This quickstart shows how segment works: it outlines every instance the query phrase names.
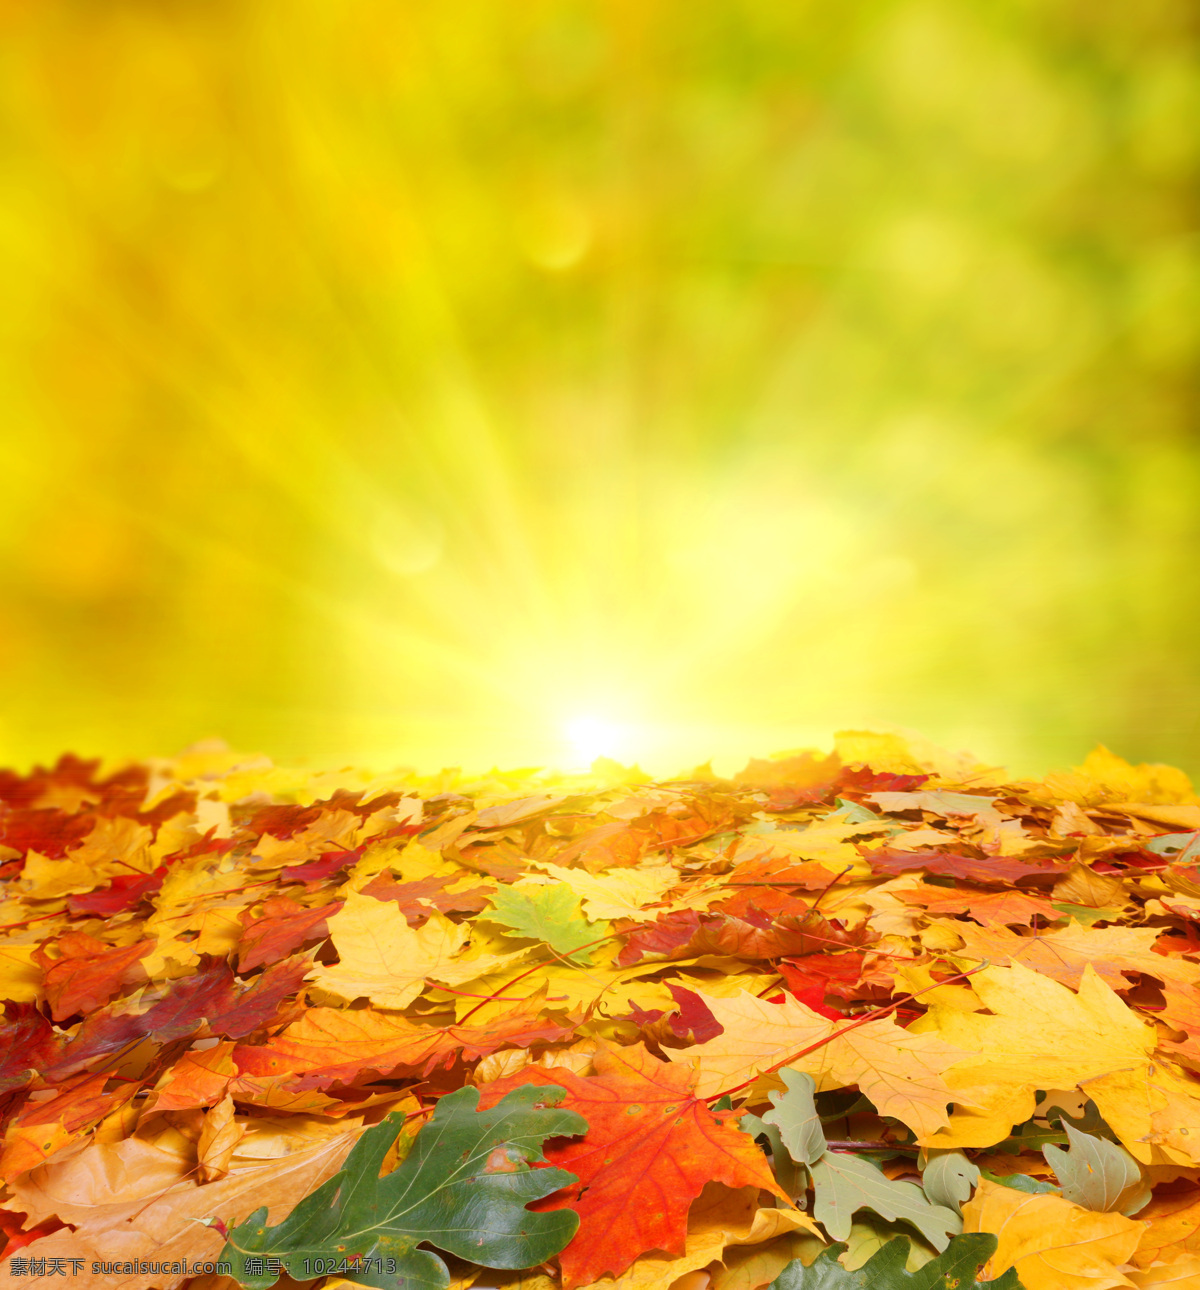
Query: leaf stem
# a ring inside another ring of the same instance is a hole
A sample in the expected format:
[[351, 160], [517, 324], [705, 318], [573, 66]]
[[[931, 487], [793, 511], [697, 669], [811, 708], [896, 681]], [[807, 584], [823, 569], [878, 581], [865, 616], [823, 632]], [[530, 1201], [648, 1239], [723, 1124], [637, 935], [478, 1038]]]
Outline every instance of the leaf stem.
[[853, 864], [850, 864], [834, 876], [824, 889], [822, 889], [813, 902], [810, 911], [815, 911], [818, 907], [823, 899], [838, 881], [853, 869]]
[[957, 973], [943, 981], [937, 982], [870, 1013], [845, 1026], [833, 1031], [823, 1038], [785, 1057], [779, 1061], [757, 1072], [748, 1079], [731, 1088], [725, 1089], [701, 1100], [711, 1103], [747, 1088], [763, 1075], [771, 1074], [793, 1061], [828, 1044], [833, 1040], [874, 1020], [881, 1019], [919, 996], [931, 990], [972, 976], [990, 965], [985, 959], [978, 967]]
[[920, 1147], [891, 1143], [878, 1140], [827, 1140], [827, 1148], [834, 1150], [869, 1152], [883, 1152], [918, 1155]]

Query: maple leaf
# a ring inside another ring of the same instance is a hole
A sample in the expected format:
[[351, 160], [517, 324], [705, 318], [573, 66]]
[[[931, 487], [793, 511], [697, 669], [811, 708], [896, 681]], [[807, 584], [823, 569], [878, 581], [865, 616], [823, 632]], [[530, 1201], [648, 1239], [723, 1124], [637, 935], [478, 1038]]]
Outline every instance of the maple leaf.
[[613, 867], [637, 864], [653, 841], [644, 830], [636, 830], [623, 820], [600, 825], [583, 833], [557, 854], [555, 860], [558, 866], [565, 867], [577, 861], [588, 871], [593, 873]]
[[768, 759], [751, 758], [745, 768], [735, 774], [733, 783], [747, 787], [802, 794], [802, 801], [820, 801], [840, 780], [844, 769], [837, 753], [826, 756], [810, 751], [806, 751], [793, 756]]
[[1152, 949], [1160, 934], [1157, 928], [1084, 928], [1073, 919], [1068, 927], [1025, 938], [1002, 928], [985, 929], [962, 923], [946, 924], [966, 942], [962, 949], [954, 952], [956, 958], [1000, 964], [1017, 962], [1076, 989], [1088, 965], [1114, 989], [1128, 989], [1132, 983], [1126, 973], [1137, 972], [1189, 985], [1200, 981], [1200, 967], [1184, 960], [1154, 953]]
[[55, 1021], [100, 1007], [136, 979], [135, 964], [151, 950], [153, 942], [145, 939], [132, 945], [111, 947], [84, 932], [64, 932], [55, 943], [59, 951], [59, 957], [51, 957], [43, 947], [35, 952], [34, 959], [43, 969], [45, 992]]
[[986, 1265], [985, 1274], [994, 1278], [1009, 1269], [1015, 1269], [1025, 1290], [1090, 1290], [1134, 1284], [1121, 1273], [1137, 1246], [1143, 1231], [1142, 1225], [1119, 1214], [1088, 1211], [1061, 1197], [1049, 1194], [1030, 1195], [981, 1179], [974, 1198], [962, 1207], [966, 1232], [989, 1231], [998, 1238], [998, 1247]]
[[[84, 1186], [79, 1160], [144, 1198], [186, 1185], [214, 1198], [269, 1134], [301, 1144], [392, 1107], [408, 1081], [427, 1081], [438, 1092], [503, 1076], [605, 1085], [611, 1040], [659, 1043], [658, 1080], [696, 1076], [686, 1101], [747, 1087], [740, 1122], [771, 1143], [781, 1190], [798, 1195], [812, 1166], [821, 1209], [838, 1231], [851, 1213], [849, 1263], [860, 1266], [896, 1229], [870, 1206], [947, 1224], [982, 1176], [1045, 1191], [1044, 1146], [1070, 1199], [1127, 1209], [1165, 1182], [1145, 1210], [1145, 1240], [1112, 1284], [1191, 1284], [1200, 1262], [1189, 1206], [1200, 1177], [1200, 1084], [1174, 1058], [1200, 1070], [1200, 872], [1189, 865], [1200, 803], [1180, 776], [1096, 753], [1081, 773], [1010, 785], [993, 771], [901, 737], [842, 732], [836, 755], [764, 762], [762, 788], [710, 778], [661, 785], [615, 770], [622, 786], [566, 799], [554, 781], [526, 774], [384, 782], [354, 771], [299, 773], [197, 754], [100, 778], [97, 765], [68, 758], [52, 771], [0, 776], [0, 878], [6, 900], [0, 991], [15, 1003], [0, 1026], [6, 1133], [0, 1161], [36, 1249], [63, 1215], [88, 1215], [62, 1190], [39, 1196], [34, 1178]], [[715, 1290], [754, 1290], [800, 1253], [812, 1259], [815, 1227], [797, 1211], [761, 1207], [756, 1184], [733, 1191], [716, 1182], [688, 1210], [683, 1247], [643, 1249], [608, 1290], [654, 1290], [725, 1259]], [[827, 1003], [896, 998], [913, 989], [895, 1015], [849, 1021]], [[610, 1175], [546, 1203], [618, 1202], [620, 1154]], [[832, 1152], [824, 1149], [812, 1089], [849, 1114]], [[912, 1127], [931, 1156], [917, 1192], [897, 1131]], [[605, 1231], [586, 1217], [575, 1249], [600, 1267]], [[565, 963], [593, 922], [620, 920], [611, 938]], [[807, 1127], [813, 1141], [795, 1165], [781, 1134]], [[1096, 1122], [1070, 1119], [1072, 1088], [1094, 1099]], [[943, 981], [945, 959], [975, 969], [962, 984]], [[1003, 1144], [974, 1166], [955, 1148]], [[500, 927], [538, 942], [512, 955]], [[318, 962], [289, 952], [330, 936]], [[472, 870], [519, 884], [503, 890], [474, 882]], [[153, 947], [122, 968], [115, 958], [146, 942]], [[1123, 1146], [1095, 1137], [1100, 1113]], [[211, 1232], [189, 1223], [212, 1258]], [[910, 1262], [934, 1255], [924, 1240]]]
[[710, 1180], [732, 1187], [760, 1186], [785, 1199], [752, 1139], [726, 1121], [732, 1113], [715, 1113], [693, 1093], [694, 1073], [684, 1066], [661, 1063], [639, 1044], [626, 1048], [601, 1047], [593, 1059], [598, 1074], [584, 1078], [563, 1068], [545, 1071], [529, 1066], [513, 1075], [484, 1086], [482, 1106], [492, 1106], [511, 1089], [527, 1081], [559, 1085], [567, 1091], [563, 1106], [581, 1112], [589, 1127], [583, 1141], [549, 1145], [546, 1158], [578, 1175], [578, 1184], [551, 1197], [543, 1207], [570, 1208], [580, 1215], [580, 1230], [561, 1255], [564, 1288], [589, 1283], [606, 1274], [620, 1276], [644, 1250], [684, 1253], [687, 1208]]
[[122, 1277], [123, 1290], [178, 1290], [188, 1278], [184, 1271], [152, 1272], [150, 1268], [216, 1260], [223, 1243], [219, 1227], [206, 1225], [211, 1218], [228, 1227], [238, 1223], [256, 1206], [266, 1207], [268, 1220], [281, 1221], [297, 1203], [339, 1168], [361, 1130], [354, 1124], [330, 1134], [313, 1134], [309, 1141], [291, 1141], [287, 1154], [272, 1153], [231, 1170], [225, 1178], [200, 1185], [186, 1160], [174, 1161], [160, 1148], [135, 1137], [115, 1145], [92, 1144], [74, 1158], [13, 1180], [14, 1202], [36, 1219], [48, 1212], [62, 1214], [70, 1226], [33, 1242], [24, 1252], [31, 1257], [66, 1260], [84, 1258], [84, 1269], [71, 1282], [73, 1290], [112, 1290], [113, 1276], [100, 1270], [105, 1263], [128, 1262], [137, 1270], [144, 1260], [147, 1268]]
[[893, 889], [892, 894], [904, 903], [925, 909], [928, 914], [965, 914], [985, 927], [995, 924], [1029, 926], [1034, 919], [1039, 917], [1047, 923], [1054, 921], [1060, 916], [1049, 900], [1015, 890], [996, 892], [960, 887], [950, 889], [928, 885], [913, 889]]
[[743, 887], [752, 888], [760, 884], [766, 884], [798, 888], [809, 891], [818, 891], [829, 887], [837, 873], [818, 861], [796, 861], [788, 857], [770, 854], [738, 863], [729, 873], [725, 885], [734, 888]]
[[1015, 963], [1009, 967], [987, 967], [971, 978], [971, 990], [988, 1011], [963, 1011], [959, 1005], [934, 1000], [918, 1026], [922, 1034], [933, 1033], [969, 1053], [945, 1074], [954, 1102], [965, 1096], [976, 1106], [958, 1105], [948, 1127], [927, 1139], [927, 1147], [954, 1148], [994, 1145], [1035, 1114], [1037, 1089], [1069, 1089], [1084, 1083], [1106, 1119], [1135, 1157], [1149, 1150], [1137, 1141], [1147, 1130], [1124, 1134], [1119, 1127], [1129, 1116], [1127, 1087], [1119, 1073], [1129, 1071], [1144, 1082], [1156, 1038], [1152, 1027], [1108, 988], [1088, 965], [1076, 991]]
[[822, 995], [831, 994], [841, 998], [853, 998], [863, 973], [864, 957], [863, 952], [846, 952], [848, 953], [812, 955], [796, 960], [782, 959], [777, 968], [793, 994], [815, 987], [820, 989]]
[[908, 852], [885, 848], [867, 853], [871, 868], [880, 873], [899, 874], [919, 870], [987, 885], [1003, 885], [1024, 882], [1050, 884], [1066, 871], [1064, 866], [1047, 862], [1036, 867], [1013, 858], [993, 857], [982, 858], [934, 851]]
[[280, 1022], [280, 1004], [300, 991], [311, 967], [311, 959], [298, 955], [272, 964], [236, 995], [225, 1009], [206, 1016], [207, 1030], [212, 1034], [237, 1039]]
[[327, 919], [343, 909], [344, 902], [338, 901], [308, 909], [286, 896], [272, 896], [263, 901], [263, 913], [256, 919], [248, 909], [241, 912], [240, 919], [246, 926], [239, 945], [238, 969], [244, 972], [285, 957], [307, 941], [324, 939], [328, 934]]
[[45, 1017], [31, 1004], [10, 1004], [5, 1005], [4, 1021], [0, 1026], [0, 1093], [24, 1086], [36, 1072], [52, 1064], [58, 1055], [60, 1039]]
[[365, 996], [378, 1006], [397, 1009], [406, 1007], [424, 991], [428, 977], [449, 985], [463, 982], [521, 956], [523, 950], [511, 955], [492, 955], [466, 961], [459, 955], [469, 940], [470, 931], [435, 913], [420, 929], [411, 929], [396, 905], [351, 892], [343, 909], [328, 920], [331, 936], [340, 958], [334, 967], [315, 969], [311, 977], [320, 988], [348, 1001]]
[[492, 907], [487, 913], [488, 920], [504, 926], [517, 936], [543, 942], [575, 964], [583, 965], [591, 962], [590, 943], [608, 934], [608, 924], [587, 922], [580, 913], [580, 898], [565, 883], [502, 887], [490, 898]]
[[760, 915], [742, 919], [723, 914], [705, 915], [692, 910], [684, 910], [669, 914], [629, 935], [617, 961], [627, 966], [649, 956], [673, 959], [697, 957], [708, 954], [755, 959], [765, 959], [818, 953], [834, 947], [848, 947], [866, 944], [875, 939], [870, 930], [862, 927], [848, 931], [811, 909], [802, 916], [787, 915], [773, 919]]
[[458, 1054], [470, 1061], [510, 1044], [524, 1047], [537, 1042], [550, 1042], [570, 1037], [573, 1029], [545, 1016], [544, 991], [488, 1020], [484, 1025], [435, 1027], [419, 1024], [399, 1015], [364, 1009], [313, 1008], [265, 1045], [239, 1046], [234, 1052], [234, 1060], [240, 1073], [263, 1077], [304, 1076], [296, 1087], [324, 1089], [335, 1083], [353, 1083], [365, 1070], [384, 1077], [403, 1070], [424, 1074], [449, 1055]]
[[222, 959], [202, 963], [197, 973], [171, 986], [145, 1009], [104, 1009], [87, 1017], [56, 1058], [43, 1069], [44, 1078], [58, 1081], [71, 1075], [99, 1059], [129, 1047], [146, 1037], [161, 1045], [206, 1028], [213, 1033], [236, 1039], [260, 1029], [276, 1019], [280, 1001], [299, 990], [312, 963], [300, 957], [275, 964], [238, 992], [231, 970]]
[[829, 1040], [814, 1051], [786, 1062], [789, 1067], [812, 1074], [823, 1088], [856, 1084], [881, 1114], [893, 1116], [912, 1128], [922, 1142], [947, 1123], [946, 1105], [956, 1099], [945, 1077], [947, 1070], [970, 1055], [970, 1050], [946, 1042], [936, 1035], [915, 1034], [898, 1026], [892, 1017], [877, 1018], [837, 1036], [844, 1026], [820, 1015], [794, 997], [774, 1004], [743, 991], [729, 999], [700, 994], [702, 999], [724, 1031], [719, 1037], [684, 1050], [671, 1050], [667, 1055], [673, 1061], [699, 1063], [698, 1090], [703, 1097], [748, 1080], [808, 1046]]
[[432, 875], [409, 882], [398, 882], [389, 874], [379, 874], [360, 889], [361, 893], [382, 901], [394, 901], [398, 906], [411, 927], [418, 927], [428, 920], [432, 909], [442, 913], [479, 913], [486, 907], [495, 889], [489, 886], [474, 886], [464, 890], [450, 892], [445, 889], [458, 880], [454, 877]]
[[65, 856], [69, 848], [80, 843], [91, 830], [92, 822], [87, 816], [74, 816], [60, 809], [6, 809], [0, 812], [0, 843], [22, 854], [35, 852], [51, 859], [59, 859]]
[[190, 1109], [214, 1105], [224, 1098], [237, 1075], [234, 1064], [234, 1043], [222, 1042], [213, 1047], [186, 1052], [162, 1078], [147, 1105], [147, 1110], [164, 1111]]
[[110, 1092], [104, 1090], [109, 1078], [105, 1074], [80, 1076], [61, 1085], [50, 1100], [26, 1103], [7, 1126], [0, 1150], [0, 1179], [8, 1182], [47, 1160], [81, 1133], [130, 1100], [138, 1092], [136, 1083], [128, 1083]]
[[149, 874], [118, 874], [106, 887], [80, 895], [68, 896], [68, 908], [72, 914], [79, 916], [93, 915], [106, 918], [133, 909], [144, 899], [156, 893], [161, 887], [168, 870], [166, 865], [161, 865]]
[[477, 830], [501, 829], [545, 815], [569, 800], [565, 795], [549, 793], [533, 795], [498, 804], [481, 810], [477, 815], [471, 827]]
[[641, 865], [636, 869], [620, 868], [594, 873], [584, 869], [573, 869], [545, 861], [535, 861], [533, 867], [564, 884], [580, 897], [587, 917], [596, 920], [630, 919], [637, 922], [651, 921], [657, 917], [659, 911], [646, 908], [662, 900], [668, 890], [679, 882], [679, 874], [673, 865]]
[[[810, 1245], [824, 1240], [808, 1215], [794, 1209], [760, 1207], [758, 1189], [744, 1188], [734, 1191], [717, 1184], [710, 1184], [689, 1210], [684, 1252], [678, 1256], [655, 1250], [641, 1255], [619, 1279], [605, 1278], [594, 1284], [595, 1290], [665, 1290], [674, 1284], [682, 1288], [694, 1283], [683, 1279], [689, 1273], [705, 1276], [700, 1270], [718, 1260], [725, 1265], [724, 1278], [737, 1265], [745, 1278], [747, 1261], [768, 1252], [778, 1255], [778, 1265], [786, 1263], [797, 1243]], [[735, 1277], [731, 1283], [737, 1287], [763, 1284]]]

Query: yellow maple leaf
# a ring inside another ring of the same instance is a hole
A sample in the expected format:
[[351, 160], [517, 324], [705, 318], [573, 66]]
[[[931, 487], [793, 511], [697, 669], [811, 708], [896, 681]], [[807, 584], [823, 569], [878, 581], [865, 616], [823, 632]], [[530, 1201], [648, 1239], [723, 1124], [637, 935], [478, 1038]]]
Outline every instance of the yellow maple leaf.
[[[473, 1011], [482, 997], [501, 996], [496, 1000], [483, 1003], [472, 1018], [480, 1024], [511, 1007], [511, 1000], [529, 999], [545, 985], [549, 1006], [570, 1010], [584, 1009], [597, 1002], [603, 1005], [602, 1014], [618, 1015], [628, 1011], [630, 1002], [644, 1008], [670, 1009], [676, 1005], [668, 989], [659, 983], [642, 983], [640, 978], [662, 971], [663, 963], [651, 962], [620, 968], [599, 965], [580, 968], [568, 963], [552, 961], [538, 966], [536, 971], [526, 975], [526, 965], [506, 966], [449, 984], [460, 985], [465, 994], [457, 999], [457, 1013], [460, 1018]], [[497, 961], [516, 958], [511, 956], [496, 956]]]
[[560, 866], [550, 862], [535, 861], [533, 867], [564, 883], [582, 900], [584, 913], [591, 921], [625, 919], [640, 921], [654, 921], [663, 910], [644, 908], [660, 901], [667, 890], [677, 885], [680, 879], [678, 870], [670, 864], [647, 865], [609, 869], [594, 875], [585, 870]]
[[[812, 1052], [787, 1063], [790, 1068], [810, 1074], [824, 1090], [856, 1084], [882, 1115], [894, 1116], [914, 1130], [920, 1142], [948, 1123], [946, 1105], [955, 1098], [943, 1077], [945, 1070], [971, 1053], [934, 1035], [915, 1035], [899, 1027], [891, 1016], [875, 1019], [833, 1039]], [[701, 1045], [665, 1052], [671, 1060], [699, 1063], [698, 1096], [707, 1097], [758, 1075], [789, 1055], [831, 1035], [841, 1027], [790, 996], [780, 1003], [770, 1003], [745, 991], [730, 999], [701, 993], [701, 997], [725, 1032]]]
[[1093, 1212], [1054, 1194], [1032, 1195], [981, 1179], [973, 1198], [962, 1206], [965, 1232], [990, 1232], [998, 1237], [998, 1247], [982, 1273], [985, 1280], [998, 1278], [1006, 1269], [1015, 1267], [1025, 1290], [1109, 1290], [1136, 1285], [1121, 1270], [1137, 1247], [1145, 1225], [1116, 1213]]
[[871, 871], [851, 839], [862, 838], [895, 828], [891, 820], [860, 823], [847, 822], [844, 812], [834, 812], [804, 829], [772, 828], [763, 825], [762, 830], [743, 835], [738, 841], [732, 855], [737, 863], [770, 858], [790, 858], [815, 861], [829, 867], [832, 873], [841, 871], [846, 865], [854, 865], [854, 877], [864, 876]]
[[42, 969], [32, 958], [41, 940], [26, 932], [21, 940], [11, 936], [0, 941], [0, 1000], [22, 1003], [37, 1002], [44, 998]]
[[106, 882], [106, 875], [91, 863], [77, 861], [72, 853], [61, 859], [51, 859], [31, 849], [26, 856], [22, 870], [22, 879], [30, 885], [25, 899], [34, 901], [55, 899], [64, 895], [90, 892]]
[[[909, 1028], [908, 1034], [934, 1032], [954, 1046], [977, 1054], [959, 1062], [945, 1076], [957, 1105], [948, 1126], [924, 1145], [941, 1148], [992, 1146], [1035, 1114], [1037, 1089], [1071, 1089], [1084, 1082], [1103, 1115], [1135, 1157], [1148, 1164], [1150, 1148], [1117, 1126], [1128, 1120], [1128, 1091], [1111, 1082], [1116, 1072], [1135, 1072], [1135, 1078], [1144, 1077], [1156, 1039], [1153, 1027], [1131, 1010], [1100, 978], [1089, 964], [1084, 968], [1078, 992], [1016, 963], [1009, 967], [988, 967], [971, 978], [971, 986], [987, 1012], [948, 1007], [932, 995], [928, 1013]], [[962, 1104], [964, 1097], [976, 1101], [975, 1109]]]
[[397, 905], [353, 892], [347, 896], [344, 908], [328, 920], [329, 932], [340, 957], [337, 965], [316, 968], [309, 978], [321, 989], [349, 1002], [364, 996], [379, 1008], [404, 1009], [423, 992], [428, 978], [452, 986], [495, 970], [526, 955], [526, 950], [504, 955], [486, 955], [473, 959], [462, 956], [472, 931], [435, 912], [420, 929], [411, 929]]
[[1187, 775], [1179, 769], [1163, 764], [1131, 764], [1100, 744], [1088, 756], [1081, 765], [1068, 772], [1059, 772], [1048, 774], [1042, 784], [1030, 786], [1030, 798], [1049, 804], [1068, 800], [1083, 808], [1110, 804], [1114, 807], [1197, 807], [1198, 800]]
[[963, 948], [952, 951], [954, 959], [969, 967], [982, 959], [998, 965], [1014, 961], [1075, 989], [1089, 963], [1111, 987], [1127, 990], [1132, 983], [1125, 972], [1144, 973], [1159, 979], [1189, 985], [1200, 980], [1200, 966], [1179, 957], [1169, 957], [1153, 952], [1152, 947], [1161, 934], [1161, 928], [1109, 927], [1103, 928], [1085, 927], [1072, 918], [1068, 927], [1024, 938], [1003, 926], [984, 928], [973, 923], [934, 919], [930, 926], [953, 932], [964, 942]]

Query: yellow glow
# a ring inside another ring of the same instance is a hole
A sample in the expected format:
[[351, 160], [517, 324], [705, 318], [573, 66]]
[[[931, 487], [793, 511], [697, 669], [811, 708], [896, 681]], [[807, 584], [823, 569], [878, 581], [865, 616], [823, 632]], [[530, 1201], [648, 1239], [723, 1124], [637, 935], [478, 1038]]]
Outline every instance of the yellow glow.
[[618, 762], [636, 758], [639, 750], [631, 732], [619, 723], [602, 717], [583, 715], [570, 719], [565, 726], [565, 732], [572, 754], [567, 770], [579, 770], [588, 768], [598, 757], [606, 757]]
[[900, 725], [1023, 769], [1070, 763], [1095, 743], [1200, 773], [1199, 455], [1194, 427], [1200, 330], [1200, 248], [1194, 232], [1200, 56], [1188, 1], [1061, 8], [1050, 26], [1035, 6], [888, 0], [833, 12], [811, 0], [612, 4], [294, 0], [285, 14], [257, 4], [40, 3], [0, 5], [0, 116], [6, 137], [0, 332], [0, 762], [81, 753], [156, 755], [211, 734], [293, 763], [551, 766], [605, 754], [660, 775], [829, 740], [835, 728]]

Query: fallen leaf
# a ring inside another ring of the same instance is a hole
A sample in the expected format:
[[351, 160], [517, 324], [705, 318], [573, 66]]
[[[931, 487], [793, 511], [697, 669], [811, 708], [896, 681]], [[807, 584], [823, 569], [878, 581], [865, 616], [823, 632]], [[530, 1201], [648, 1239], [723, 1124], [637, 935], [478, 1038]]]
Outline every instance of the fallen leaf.
[[985, 1268], [985, 1275], [994, 1278], [1013, 1267], [1026, 1290], [1103, 1290], [1134, 1285], [1122, 1271], [1137, 1247], [1142, 1231], [1141, 1224], [1116, 1213], [1096, 1213], [1053, 1194], [1029, 1195], [981, 1179], [974, 1198], [962, 1207], [966, 1232], [992, 1232], [998, 1239], [998, 1247]]
[[[915, 1034], [898, 1026], [892, 1017], [879, 1018], [832, 1038], [841, 1025], [821, 1016], [793, 997], [774, 1004], [743, 992], [732, 1000], [700, 995], [724, 1033], [707, 1043], [667, 1053], [672, 1061], [699, 1063], [698, 1094], [705, 1097], [748, 1080], [786, 1059], [788, 1067], [811, 1074], [820, 1088], [837, 1088], [856, 1083], [881, 1114], [893, 1116], [913, 1129], [922, 1143], [949, 1122], [945, 1107], [955, 1099], [944, 1074], [972, 1051], [930, 1034]], [[814, 1051], [791, 1059], [791, 1055], [823, 1040], [829, 1040]]]
[[381, 1008], [403, 1009], [423, 992], [429, 978], [450, 986], [466, 981], [515, 958], [521, 953], [466, 960], [460, 955], [470, 938], [470, 930], [435, 914], [420, 929], [411, 929], [396, 905], [351, 892], [343, 909], [328, 920], [332, 940], [339, 953], [339, 962], [332, 967], [314, 969], [312, 979], [319, 988], [348, 1001], [365, 996]]
[[677, 1256], [684, 1254], [687, 1210], [707, 1182], [716, 1181], [732, 1188], [757, 1186], [782, 1195], [752, 1139], [727, 1122], [730, 1113], [715, 1113], [693, 1092], [694, 1074], [684, 1066], [659, 1063], [640, 1044], [627, 1048], [601, 1047], [593, 1058], [597, 1075], [583, 1078], [567, 1070], [540, 1071], [532, 1066], [485, 1087], [483, 1106], [494, 1106], [502, 1094], [526, 1081], [559, 1085], [567, 1091], [563, 1106], [581, 1113], [589, 1127], [583, 1140], [549, 1147], [546, 1158], [578, 1175], [579, 1182], [545, 1202], [557, 1208], [570, 1208], [580, 1215], [580, 1231], [561, 1256], [564, 1286], [568, 1288], [623, 1274], [640, 1254], [655, 1249]]

